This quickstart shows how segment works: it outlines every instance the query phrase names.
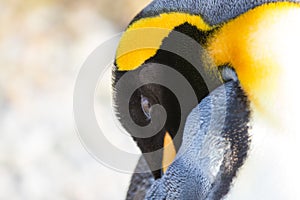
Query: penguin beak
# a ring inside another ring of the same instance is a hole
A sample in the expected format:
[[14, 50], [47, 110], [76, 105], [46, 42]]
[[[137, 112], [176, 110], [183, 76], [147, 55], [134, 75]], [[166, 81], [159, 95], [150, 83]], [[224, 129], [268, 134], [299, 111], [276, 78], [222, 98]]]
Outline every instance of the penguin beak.
[[168, 167], [174, 160], [176, 156], [176, 151], [175, 146], [173, 142], [172, 138], [168, 131], [166, 131], [164, 138], [164, 146], [162, 162], [162, 170], [163, 174], [165, 173]]

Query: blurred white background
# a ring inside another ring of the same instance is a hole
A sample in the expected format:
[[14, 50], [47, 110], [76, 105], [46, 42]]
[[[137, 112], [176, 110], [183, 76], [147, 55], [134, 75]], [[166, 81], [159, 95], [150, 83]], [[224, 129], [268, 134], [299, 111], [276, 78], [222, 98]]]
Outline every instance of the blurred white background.
[[[0, 200], [13, 200], [17, 199], [32, 200], [59, 200], [70, 199], [75, 200], [124, 199], [131, 175], [117, 172], [103, 166], [90, 156], [81, 144], [76, 132], [73, 117], [72, 105], [73, 89], [76, 77], [82, 64], [91, 52], [104, 41], [124, 29], [133, 17], [147, 4], [150, 0], [75, 0], [30, 0], [26, 1], [16, 0], [0, 0], [0, 23], [1, 27], [0, 36], [0, 134]], [[110, 92], [109, 77], [107, 83], [99, 97], [108, 101]], [[129, 144], [129, 146], [134, 149], [135, 145]], [[115, 125], [111, 124], [113, 131]]]

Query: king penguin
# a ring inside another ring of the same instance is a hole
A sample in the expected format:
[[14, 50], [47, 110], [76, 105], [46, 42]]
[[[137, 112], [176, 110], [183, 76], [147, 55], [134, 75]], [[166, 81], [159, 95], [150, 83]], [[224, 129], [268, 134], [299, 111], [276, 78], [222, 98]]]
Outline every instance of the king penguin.
[[[298, 153], [300, 149], [300, 138], [298, 127], [300, 108], [300, 98], [298, 94], [300, 59], [300, 0], [154, 0], [139, 13], [131, 22], [121, 38], [116, 54], [113, 71], [114, 107], [118, 118], [125, 129], [134, 139], [143, 154], [138, 163], [129, 188], [126, 199], [186, 199], [190, 200], [249, 199], [300, 199], [300, 192], [298, 188], [300, 177], [300, 165]], [[156, 109], [158, 105], [162, 107], [163, 111]]]

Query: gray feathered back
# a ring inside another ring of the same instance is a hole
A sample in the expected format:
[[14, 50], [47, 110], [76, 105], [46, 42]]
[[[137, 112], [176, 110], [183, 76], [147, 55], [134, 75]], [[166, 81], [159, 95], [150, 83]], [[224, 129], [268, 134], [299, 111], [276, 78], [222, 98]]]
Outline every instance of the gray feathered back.
[[[134, 21], [138, 19], [146, 17], [153, 16], [166, 12], [181, 12], [193, 14], [202, 16], [202, 17], [207, 23], [211, 25], [215, 25], [223, 23], [244, 13], [251, 9], [263, 4], [267, 3], [278, 2], [283, 2], [285, 1], [271, 0], [155, 0], [144, 9], [134, 20]], [[300, 0], [288, 0], [288, 2], [300, 2]]]

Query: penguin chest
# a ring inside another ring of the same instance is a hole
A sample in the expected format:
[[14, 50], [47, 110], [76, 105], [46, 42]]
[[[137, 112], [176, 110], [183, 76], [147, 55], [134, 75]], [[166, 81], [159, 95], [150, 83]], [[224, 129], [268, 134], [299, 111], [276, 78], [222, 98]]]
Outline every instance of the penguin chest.
[[252, 125], [250, 132], [252, 140], [247, 159], [244, 164], [240, 169], [234, 181], [233, 181], [231, 189], [225, 199], [232, 200], [248, 200], [259, 199], [264, 200], [268, 199], [277, 200], [287, 199], [289, 200], [300, 199], [300, 191], [298, 188], [300, 177], [300, 160], [299, 156], [300, 148], [300, 137], [292, 130], [288, 128], [279, 128], [270, 122], [264, 121], [266, 120], [262, 117], [254, 115]]

